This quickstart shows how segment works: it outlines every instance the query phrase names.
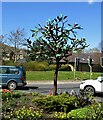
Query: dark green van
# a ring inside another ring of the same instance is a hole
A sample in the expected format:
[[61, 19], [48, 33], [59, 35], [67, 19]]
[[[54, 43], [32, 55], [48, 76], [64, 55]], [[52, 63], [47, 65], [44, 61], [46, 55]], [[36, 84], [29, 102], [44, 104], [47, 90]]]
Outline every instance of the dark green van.
[[13, 90], [17, 88], [17, 86], [23, 86], [27, 84], [26, 81], [26, 72], [24, 68], [25, 67], [19, 66], [0, 66], [0, 85], [5, 86], [9, 87], [8, 88], [8, 89], [12, 89]]

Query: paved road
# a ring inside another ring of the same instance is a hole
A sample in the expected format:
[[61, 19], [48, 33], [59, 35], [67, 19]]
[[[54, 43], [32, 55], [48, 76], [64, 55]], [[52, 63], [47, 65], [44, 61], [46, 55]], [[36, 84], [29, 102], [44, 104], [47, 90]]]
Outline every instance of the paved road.
[[[53, 83], [52, 81], [49, 82], [35, 82], [37, 83], [28, 82], [27, 86], [26, 86], [22, 88], [20, 88], [24, 91], [28, 91], [28, 92], [32, 91], [37, 92], [44, 94], [49, 94], [51, 90], [53, 93], [53, 86], [54, 88]], [[64, 81], [62, 82], [58, 82], [58, 93], [66, 91], [69, 92], [73, 89], [74, 90], [78, 93], [79, 93], [79, 88], [80, 82], [68, 82]]]
[[[38, 82], [34, 83], [28, 82], [27, 86], [20, 88], [17, 89], [20, 90], [21, 90], [25, 92], [37, 92], [43, 94], [49, 95], [51, 91], [52, 93], [53, 91], [53, 82], [52, 81], [50, 82]], [[65, 82], [58, 82], [58, 91], [57, 92], [59, 93], [67, 91], [67, 92], [71, 93], [71, 91], [75, 91], [78, 95], [79, 92], [79, 88], [80, 82], [67, 82], [63, 81]], [[95, 99], [99, 101], [102, 101], [103, 103], [103, 95], [99, 95], [99, 94], [95, 96]]]
[[[31, 85], [29, 84], [28, 86], [29, 90], [30, 90], [41, 93], [45, 94], [49, 94], [51, 90], [52, 92], [53, 90], [53, 84], [49, 85], [51, 84], [38, 84], [34, 85], [36, 84]], [[58, 93], [66, 91], [69, 92], [73, 89], [74, 90], [78, 93], [79, 91], [79, 84], [75, 83], [77, 84], [73, 84], [71, 83], [69, 84], [58, 84], [58, 92], [57, 90]], [[36, 88], [36, 89], [35, 90], [35, 88]]]

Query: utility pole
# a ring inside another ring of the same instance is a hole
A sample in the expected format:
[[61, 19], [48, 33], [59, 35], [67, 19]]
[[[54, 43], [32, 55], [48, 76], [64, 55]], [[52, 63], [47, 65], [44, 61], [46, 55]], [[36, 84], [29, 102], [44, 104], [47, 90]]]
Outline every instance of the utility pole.
[[92, 57], [91, 59], [89, 55], [88, 59], [88, 63], [90, 70], [90, 78], [91, 80], [92, 72]]
[[74, 79], [75, 81], [76, 73], [76, 58], [75, 56], [74, 68]]
[[74, 80], [76, 77], [76, 71], [80, 70], [79, 69], [79, 63], [80, 59], [77, 57], [75, 57], [74, 68]]

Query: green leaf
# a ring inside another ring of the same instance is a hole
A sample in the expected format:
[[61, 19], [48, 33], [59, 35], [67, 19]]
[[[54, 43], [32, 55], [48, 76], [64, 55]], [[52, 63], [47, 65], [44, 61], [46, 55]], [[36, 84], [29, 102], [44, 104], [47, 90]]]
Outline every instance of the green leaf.
[[47, 41], [47, 44], [49, 44], [49, 41]]
[[48, 19], [49, 22], [52, 20]]
[[42, 47], [44, 45], [39, 45]]
[[27, 41], [30, 45], [31, 44], [31, 40], [27, 39]]
[[59, 48], [59, 44], [57, 44], [56, 47]]
[[38, 56], [35, 57], [38, 58]]
[[59, 20], [59, 16], [57, 16], [58, 21]]
[[63, 20], [62, 19], [62, 18], [63, 17], [59, 18], [59, 21]]
[[33, 37], [36, 35], [33, 33], [32, 36]]
[[68, 26], [71, 26], [71, 24], [68, 24]]
[[74, 27], [78, 26], [77, 22], [76, 24], [75, 22]]
[[62, 48], [66, 50], [66, 46], [65, 46]]
[[62, 55], [60, 54], [56, 54], [56, 57], [60, 57]]
[[35, 32], [35, 30], [30, 30], [31, 32]]
[[62, 17], [63, 17], [63, 14], [59, 15]]
[[55, 20], [56, 23], [57, 21], [57, 19], [53, 19]]
[[64, 19], [68, 18], [66, 17], [68, 16], [64, 16]]

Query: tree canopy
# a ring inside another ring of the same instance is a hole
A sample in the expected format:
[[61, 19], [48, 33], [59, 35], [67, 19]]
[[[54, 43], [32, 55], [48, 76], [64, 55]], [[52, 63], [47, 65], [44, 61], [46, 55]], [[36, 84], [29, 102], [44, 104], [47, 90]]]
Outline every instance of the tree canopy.
[[74, 25], [69, 24], [68, 21], [67, 16], [61, 15], [59, 16], [58, 16], [52, 20], [49, 19], [46, 23], [47, 24], [43, 26], [39, 24], [37, 25], [39, 26], [34, 28], [36, 29], [32, 29], [32, 37], [35, 39], [32, 43], [32, 40], [28, 39], [27, 38], [28, 46], [28, 47], [32, 49], [33, 53], [30, 53], [34, 55], [35, 53], [35, 59], [42, 58], [46, 58], [44, 59], [50, 60], [51, 58], [55, 58], [56, 64], [56, 66], [54, 76], [54, 94], [56, 94], [57, 90], [57, 78], [59, 66], [60, 63], [58, 62], [62, 59], [66, 59], [69, 56], [75, 51], [77, 51], [83, 49], [88, 46], [85, 39], [84, 38], [78, 39], [77, 38], [77, 32], [75, 31], [83, 29], [81, 26], [76, 23], [74, 23]]

